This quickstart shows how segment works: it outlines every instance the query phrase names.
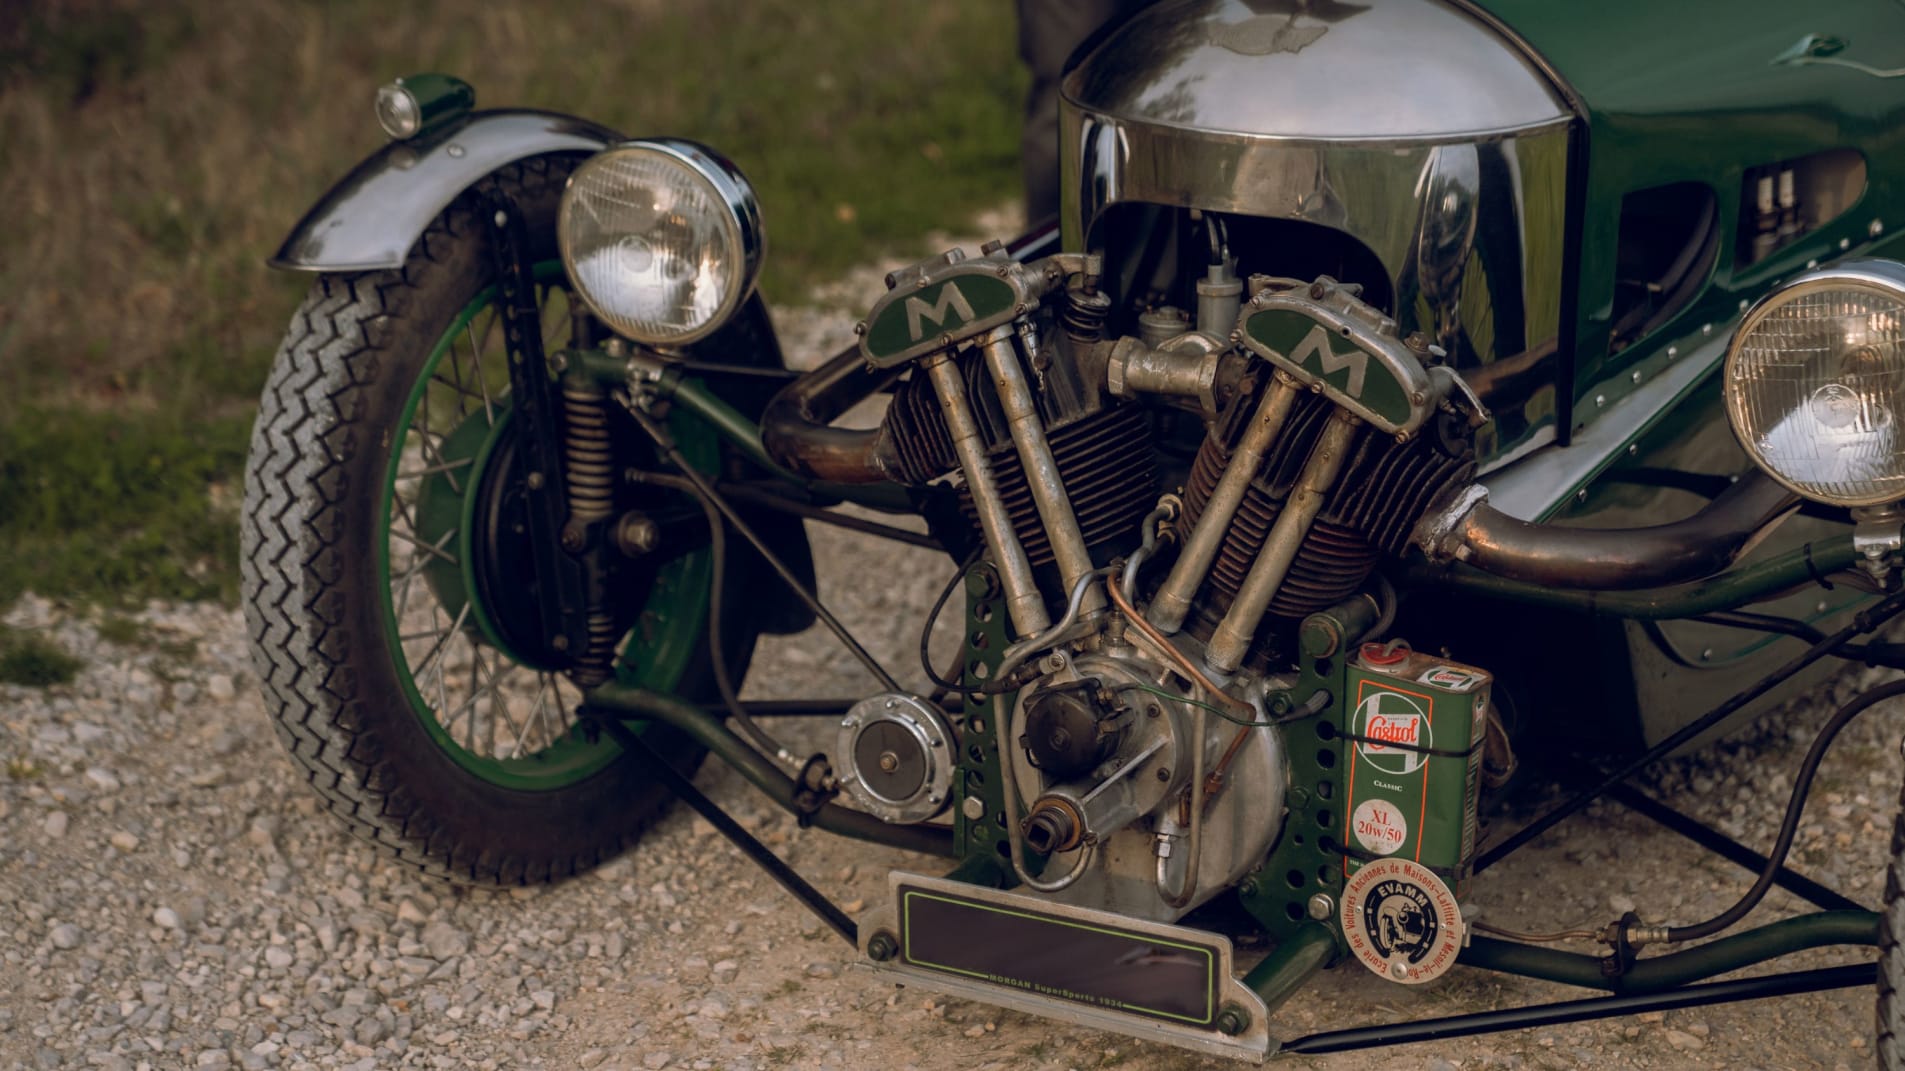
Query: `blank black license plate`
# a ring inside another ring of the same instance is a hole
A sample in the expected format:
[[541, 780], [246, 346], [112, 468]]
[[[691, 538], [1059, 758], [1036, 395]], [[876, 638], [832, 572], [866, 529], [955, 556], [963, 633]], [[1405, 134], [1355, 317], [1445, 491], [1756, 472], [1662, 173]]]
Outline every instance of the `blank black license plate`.
[[994, 904], [960, 894], [901, 884], [897, 892], [903, 962], [919, 968], [969, 978], [1085, 1005], [1117, 1009], [1148, 1018], [1209, 1028], [1216, 1015], [1223, 956], [1218, 945], [1182, 940], [1183, 930], [1174, 927], [1171, 938], [1105, 923], [1098, 918], [1068, 918], [1063, 907], [1050, 911]]

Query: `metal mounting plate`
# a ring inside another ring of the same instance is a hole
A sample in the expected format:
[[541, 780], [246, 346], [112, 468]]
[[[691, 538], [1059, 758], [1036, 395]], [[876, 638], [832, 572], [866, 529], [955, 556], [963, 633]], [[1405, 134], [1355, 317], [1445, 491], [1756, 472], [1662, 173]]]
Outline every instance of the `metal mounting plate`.
[[[1035, 897], [895, 871], [889, 877], [890, 899], [861, 922], [861, 952], [881, 933], [897, 937], [897, 953], [886, 962], [867, 961], [877, 972], [922, 988], [1215, 1055], [1261, 1061], [1269, 1054], [1268, 1013], [1261, 999], [1233, 976], [1231, 942], [1223, 935], [1062, 904]], [[1234, 1005], [1249, 1022], [1235, 1037], [1216, 1028], [1226, 1008]]]

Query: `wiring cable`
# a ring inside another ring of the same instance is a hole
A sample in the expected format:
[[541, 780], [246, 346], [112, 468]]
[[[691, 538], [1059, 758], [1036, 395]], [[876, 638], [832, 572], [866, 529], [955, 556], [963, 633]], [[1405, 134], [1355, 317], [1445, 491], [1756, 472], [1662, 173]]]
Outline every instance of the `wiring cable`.
[[1854, 718], [1876, 704], [1905, 694], [1905, 678], [1872, 688], [1839, 708], [1822, 728], [1801, 764], [1777, 839], [1756, 882], [1735, 904], [1712, 918], [1691, 925], [1667, 927], [1666, 939], [1671, 942], [1695, 940], [1713, 935], [1740, 921], [1757, 906], [1771, 888], [1792, 847], [1809, 792], [1826, 750], [1841, 730]]

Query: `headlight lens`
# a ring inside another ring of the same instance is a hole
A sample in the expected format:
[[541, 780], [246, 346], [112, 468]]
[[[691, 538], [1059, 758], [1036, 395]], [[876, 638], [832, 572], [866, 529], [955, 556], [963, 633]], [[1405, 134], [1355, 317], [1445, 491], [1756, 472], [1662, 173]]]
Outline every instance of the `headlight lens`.
[[1840, 506], [1874, 505], [1905, 498], [1905, 441], [1898, 421], [1905, 412], [1905, 267], [1891, 261], [1859, 260], [1805, 275], [1768, 296], [1745, 317], [1726, 357], [1725, 390], [1730, 421], [1742, 444], [1760, 467], [1801, 496]]
[[558, 226], [559, 244], [566, 271], [591, 309], [617, 332], [648, 345], [666, 346], [692, 343], [717, 329], [735, 312], [752, 289], [764, 245], [758, 208], [751, 187], [733, 166], [703, 147], [686, 141], [631, 141], [596, 155], [575, 170], [561, 204]]

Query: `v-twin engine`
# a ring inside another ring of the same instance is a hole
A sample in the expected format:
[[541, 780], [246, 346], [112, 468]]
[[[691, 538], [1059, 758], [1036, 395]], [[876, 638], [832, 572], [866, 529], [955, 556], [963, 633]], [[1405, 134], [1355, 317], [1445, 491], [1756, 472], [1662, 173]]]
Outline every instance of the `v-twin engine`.
[[[1307, 616], [1336, 611], [1367, 630], [1387, 609], [1368, 581], [1382, 560], [1406, 548], [1419, 521], [1473, 476], [1469, 430], [1484, 414], [1425, 338], [1397, 339], [1394, 322], [1333, 280], [1235, 279], [1225, 256], [1196, 285], [1195, 316], [1166, 307], [1137, 316], [1138, 335], [1108, 338], [1112, 310], [1095, 257], [1063, 255], [1024, 265], [994, 249], [973, 260], [951, 253], [890, 275], [890, 291], [860, 327], [865, 367], [901, 378], [873, 450], [881, 476], [914, 486], [941, 542], [982, 552], [1009, 623], [1004, 650], [975, 651], [964, 672], [977, 695], [996, 696], [998, 768], [1005, 782], [998, 813], [968, 792], [963, 815], [977, 828], [1002, 827], [1001, 848], [1021, 885], [1059, 900], [1145, 919], [1172, 921], [1262, 866], [1283, 829], [1291, 766], [1283, 737], [1298, 676], [1297, 632]], [[859, 795], [880, 779], [849, 764], [841, 783]]]

